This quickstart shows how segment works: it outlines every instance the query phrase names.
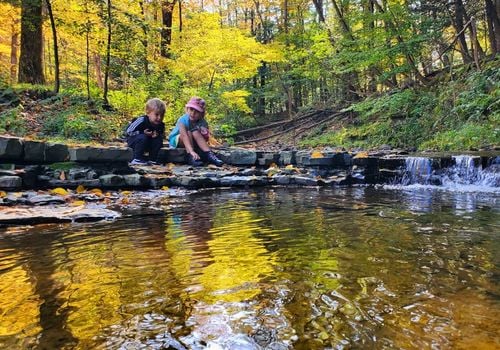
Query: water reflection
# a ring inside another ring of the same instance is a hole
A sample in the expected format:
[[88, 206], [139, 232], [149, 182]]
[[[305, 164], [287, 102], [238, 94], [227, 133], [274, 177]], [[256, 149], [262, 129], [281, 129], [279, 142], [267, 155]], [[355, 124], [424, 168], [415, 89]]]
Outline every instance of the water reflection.
[[165, 216], [122, 219], [112, 223], [40, 226], [15, 230], [0, 230], [0, 348], [20, 348], [193, 349], [212, 349], [437, 348], [498, 348], [500, 242], [498, 238], [499, 208], [495, 194], [479, 196], [438, 191], [405, 191], [360, 187], [348, 189], [281, 189], [244, 192], [214, 192], [190, 197], [162, 200]]

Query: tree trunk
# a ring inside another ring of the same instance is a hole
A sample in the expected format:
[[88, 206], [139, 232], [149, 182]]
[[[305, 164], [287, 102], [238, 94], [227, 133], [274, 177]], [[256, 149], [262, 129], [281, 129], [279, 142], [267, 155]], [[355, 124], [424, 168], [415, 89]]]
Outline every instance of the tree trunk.
[[110, 52], [112, 33], [112, 29], [111, 8], [112, 8], [111, 4], [111, 0], [107, 0], [107, 30], [108, 30], [106, 50], [106, 60], [104, 77], [104, 81], [103, 102], [105, 107], [109, 107], [108, 94], [108, 83], [110, 67]]
[[[500, 51], [500, 21], [499, 17], [500, 13], [497, 12], [496, 7], [492, 0], [485, 0], [486, 10], [486, 16], [488, 28], [488, 35], [491, 47], [492, 53], [494, 55]], [[494, 0], [499, 4], [500, 4], [500, 0]]]
[[162, 19], [161, 42], [161, 56], [166, 58], [170, 57], [169, 47], [171, 43], [172, 35], [173, 12], [176, 0], [171, 2], [165, 1], [162, 2]]
[[102, 75], [101, 62], [101, 58], [99, 54], [98, 53], [94, 53], [94, 63], [95, 67], [96, 81], [99, 88], [103, 90], [104, 86]]
[[17, 71], [18, 59], [17, 52], [19, 45], [19, 34], [18, 29], [19, 19], [13, 19], [11, 26], [11, 42], [10, 65], [10, 85], [14, 84], [16, 81]]
[[43, 84], [45, 81], [43, 71], [42, 59], [43, 53], [42, 22], [42, 0], [21, 0], [21, 44], [18, 81], [23, 83], [38, 84]]
[[54, 19], [51, 5], [50, 0], [45, 0], [50, 20], [53, 39], [54, 61], [55, 78], [54, 85], [54, 92], [57, 93], [59, 92], [60, 86], [59, 63], [57, 35], [55, 23]]
[[468, 48], [464, 32], [465, 9], [462, 0], [455, 0], [455, 18], [454, 22], [457, 33], [461, 33], [459, 36], [458, 41], [460, 46], [460, 50], [464, 63], [468, 63], [472, 61]]

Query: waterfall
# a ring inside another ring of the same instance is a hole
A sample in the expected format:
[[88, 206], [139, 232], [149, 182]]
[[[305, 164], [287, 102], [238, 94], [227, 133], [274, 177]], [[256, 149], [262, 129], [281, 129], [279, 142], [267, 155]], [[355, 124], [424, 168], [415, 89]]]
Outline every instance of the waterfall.
[[406, 160], [406, 168], [401, 182], [403, 185], [418, 184], [427, 184], [429, 183], [432, 172], [431, 160], [429, 158], [421, 157], [407, 157]]
[[442, 184], [449, 187], [463, 185], [472, 185], [494, 187], [500, 187], [500, 164], [496, 162], [498, 157], [493, 161], [495, 162], [485, 169], [483, 169], [481, 164], [475, 164], [475, 157], [464, 155], [460, 155], [458, 156], [453, 156], [454, 164], [452, 167], [445, 169], [442, 174]]
[[487, 166], [483, 169], [480, 156], [458, 155], [452, 157], [450, 166], [445, 168], [437, 169], [433, 169], [432, 164], [432, 159], [424, 157], [410, 157], [406, 158], [406, 166], [402, 177], [398, 183], [403, 186], [416, 185], [422, 185], [426, 186], [431, 185], [436, 185], [442, 188], [461, 190], [475, 190], [500, 188], [500, 157], [492, 158]]

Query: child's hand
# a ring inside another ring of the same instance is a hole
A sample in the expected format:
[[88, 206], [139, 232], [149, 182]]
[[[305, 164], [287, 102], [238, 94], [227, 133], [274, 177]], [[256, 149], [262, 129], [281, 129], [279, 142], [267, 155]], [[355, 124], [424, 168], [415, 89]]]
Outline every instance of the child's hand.
[[195, 160], [199, 160], [200, 158], [200, 157], [196, 152], [192, 151], [191, 153], [190, 151], [190, 154], [193, 158]]
[[152, 133], [151, 137], [154, 138], [158, 137], [159, 134], [158, 133], [155, 129]]
[[148, 130], [150, 129], [145, 129], [144, 132], [145, 135], [149, 137], [153, 137], [154, 131]]

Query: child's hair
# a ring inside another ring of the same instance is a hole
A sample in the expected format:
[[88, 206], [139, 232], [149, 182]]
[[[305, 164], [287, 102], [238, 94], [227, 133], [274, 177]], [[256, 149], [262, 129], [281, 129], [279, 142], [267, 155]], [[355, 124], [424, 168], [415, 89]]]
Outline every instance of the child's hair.
[[165, 103], [161, 100], [157, 98], [152, 98], [147, 101], [145, 109], [146, 109], [146, 114], [147, 114], [153, 111], [162, 116], [164, 116], [166, 111], [166, 107]]

